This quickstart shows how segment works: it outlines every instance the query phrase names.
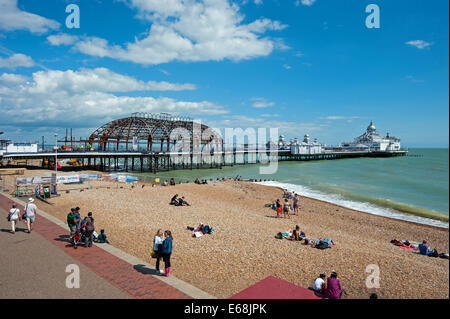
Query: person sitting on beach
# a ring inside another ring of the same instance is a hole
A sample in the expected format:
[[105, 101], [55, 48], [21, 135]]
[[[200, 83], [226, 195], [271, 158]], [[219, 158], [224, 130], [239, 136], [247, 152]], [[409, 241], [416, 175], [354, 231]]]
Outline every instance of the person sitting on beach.
[[171, 178], [170, 180], [170, 184], [171, 186], [175, 186], [176, 184], [174, 178]]
[[313, 289], [318, 296], [323, 297], [326, 287], [325, 278], [326, 280], [326, 275], [324, 274], [320, 274], [318, 278], [315, 280], [313, 285]]
[[186, 200], [185, 202], [185, 197], [183, 196], [180, 198], [179, 198], [178, 202], [179, 206], [191, 206]]
[[168, 183], [166, 179], [161, 185], [164, 186], [168, 186]]
[[304, 237], [305, 239], [305, 235], [304, 233], [300, 231], [300, 229], [298, 225], [296, 225], [296, 227], [293, 231], [292, 239], [296, 241], [302, 241]]
[[106, 236], [104, 229], [101, 229], [100, 233], [97, 238], [97, 242], [100, 243], [105, 243], [109, 244], [109, 242], [107, 238], [107, 234]]
[[337, 272], [333, 271], [327, 281], [326, 287], [324, 293], [324, 297], [328, 299], [341, 299], [343, 291], [339, 280], [337, 277]]
[[170, 202], [170, 206], [171, 205], [179, 206], [178, 194], [176, 194], [171, 198]]
[[195, 179], [195, 184], [200, 184], [200, 182], [198, 178]]
[[427, 242], [426, 240], [423, 240], [422, 244], [419, 244], [419, 250], [420, 254], [425, 255], [429, 255], [431, 253], [431, 249], [428, 247]]

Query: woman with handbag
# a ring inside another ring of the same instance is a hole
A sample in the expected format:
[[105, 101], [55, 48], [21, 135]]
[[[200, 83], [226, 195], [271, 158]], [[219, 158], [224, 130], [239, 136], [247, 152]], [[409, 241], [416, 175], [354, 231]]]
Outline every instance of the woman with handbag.
[[18, 209], [16, 204], [14, 204], [13, 203], [12, 208], [9, 212], [7, 218], [11, 223], [11, 229], [13, 234], [15, 234], [15, 229], [16, 225], [20, 218], [20, 210]]
[[160, 255], [160, 250], [162, 246], [162, 244], [164, 240], [164, 236], [162, 230], [163, 229], [158, 229], [158, 230], [154, 237], [154, 242], [153, 249], [151, 255], [152, 258], [156, 258], [156, 264], [155, 268], [158, 273], [162, 274], [162, 272], [160, 269], [160, 261], [162, 257], [161, 253]]

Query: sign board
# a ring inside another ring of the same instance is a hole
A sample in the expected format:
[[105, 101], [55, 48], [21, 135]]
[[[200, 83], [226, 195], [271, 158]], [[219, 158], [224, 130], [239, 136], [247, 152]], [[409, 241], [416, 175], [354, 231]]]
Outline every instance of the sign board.
[[74, 176], [58, 176], [57, 179], [57, 184], [65, 184], [76, 183], [80, 183], [80, 179], [78, 175]]

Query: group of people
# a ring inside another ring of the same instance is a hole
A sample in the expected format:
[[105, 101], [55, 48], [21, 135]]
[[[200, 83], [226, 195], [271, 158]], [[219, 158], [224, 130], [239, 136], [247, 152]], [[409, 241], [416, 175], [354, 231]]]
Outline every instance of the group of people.
[[322, 298], [331, 299], [341, 299], [344, 292], [339, 281], [337, 273], [333, 271], [328, 279], [325, 274], [320, 274], [318, 278], [315, 279], [314, 283], [312, 288], [317, 296]]
[[102, 229], [100, 234], [95, 233], [95, 229], [94, 220], [92, 212], [89, 212], [87, 216], [81, 219], [80, 211], [80, 207], [72, 208], [71, 209], [67, 216], [67, 222], [70, 232], [70, 240], [76, 249], [79, 241], [84, 241], [84, 248], [91, 248], [94, 240], [101, 243], [109, 243], [106, 235], [103, 229]]
[[294, 215], [298, 215], [299, 209], [299, 203], [300, 197], [298, 194], [285, 191], [285, 192], [283, 196], [284, 199], [282, 203], [280, 199], [275, 200], [277, 201], [271, 205], [272, 209], [276, 211], [276, 215], [279, 219], [283, 213], [284, 218], [290, 218], [290, 213], [292, 210]]
[[[154, 237], [153, 245], [153, 249], [151, 255], [151, 257], [156, 259], [156, 267], [155, 265], [156, 271], [160, 274], [162, 274], [167, 277], [170, 275], [171, 266], [170, 259], [172, 252], [172, 245], [173, 239], [172, 234], [170, 230], [162, 231], [162, 229], [158, 229], [158, 230]], [[161, 259], [164, 261], [165, 270], [163, 273], [160, 269], [160, 263]]]
[[429, 247], [426, 240], [423, 240], [421, 244], [419, 244], [415, 242], [411, 242], [407, 240], [398, 240], [394, 239], [390, 242], [395, 245], [406, 249], [417, 250], [418, 250], [421, 255], [425, 255], [431, 257], [438, 257], [446, 259], [449, 259], [449, 254], [447, 253], [443, 253], [439, 254], [437, 250], [438, 249], [433, 249]]
[[192, 206], [186, 201], [184, 196], [180, 197], [178, 197], [178, 194], [176, 194], [171, 198], [170, 203], [170, 205], [179, 206]]
[[34, 203], [34, 198], [29, 198], [27, 203], [24, 209], [24, 213], [22, 215], [20, 210], [14, 202], [7, 216], [7, 220], [11, 223], [11, 230], [12, 234], [15, 234], [16, 229], [18, 221], [24, 221], [27, 226], [27, 232], [31, 234], [33, 224], [35, 221], [35, 216], [37, 211], [37, 207]]
[[208, 182], [206, 179], [199, 180], [197, 177], [194, 182], [196, 184], [200, 184], [204, 185], [209, 183]]

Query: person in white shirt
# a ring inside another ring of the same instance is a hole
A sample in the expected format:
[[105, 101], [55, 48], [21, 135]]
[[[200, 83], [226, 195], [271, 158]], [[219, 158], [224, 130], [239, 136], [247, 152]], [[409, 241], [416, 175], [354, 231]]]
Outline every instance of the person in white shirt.
[[325, 283], [326, 275], [324, 274], [320, 274], [318, 278], [314, 281], [313, 288], [314, 291], [319, 294], [323, 294], [323, 293], [325, 290], [326, 285]]
[[162, 274], [162, 272], [160, 269], [160, 261], [162, 257], [162, 256], [159, 252], [159, 248], [160, 248], [164, 240], [164, 235], [162, 229], [158, 229], [158, 230], [155, 236], [154, 237], [154, 245], [153, 249], [155, 254], [156, 254], [156, 265], [155, 267], [158, 273]]
[[8, 219], [11, 223], [11, 225], [12, 233], [15, 234], [15, 228], [17, 223], [20, 218], [20, 210], [18, 209], [16, 204], [13, 204], [11, 209], [8, 214]]
[[34, 199], [30, 197], [28, 203], [25, 208], [26, 220], [28, 231], [28, 233], [31, 233], [32, 227], [33, 222], [34, 224], [35, 219], [35, 215], [37, 211], [37, 207], [34, 203], [33, 205]]

